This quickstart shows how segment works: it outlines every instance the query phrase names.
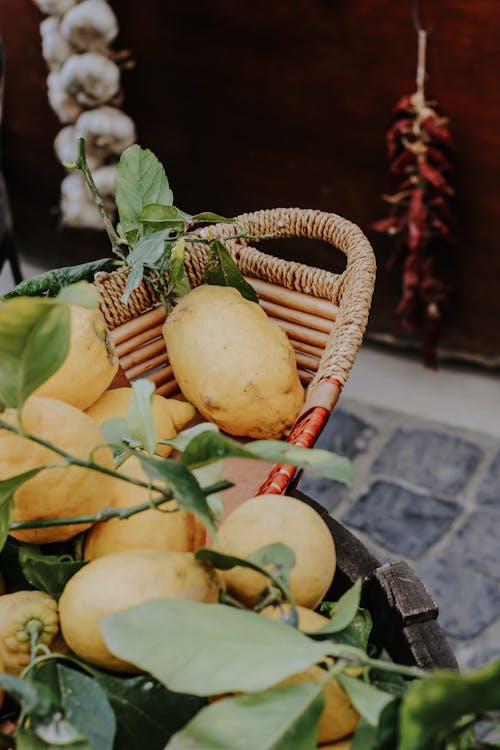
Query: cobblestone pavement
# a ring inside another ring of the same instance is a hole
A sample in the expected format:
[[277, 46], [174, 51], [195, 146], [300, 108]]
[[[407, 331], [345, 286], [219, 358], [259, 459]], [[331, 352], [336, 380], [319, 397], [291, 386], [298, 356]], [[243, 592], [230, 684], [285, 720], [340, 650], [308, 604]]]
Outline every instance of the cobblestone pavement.
[[332, 515], [353, 531], [382, 563], [403, 558], [410, 562], [439, 605], [439, 621], [447, 634], [462, 669], [470, 669], [500, 655], [500, 441], [488, 435], [460, 430], [447, 425], [372, 407], [357, 401], [342, 398], [317, 444], [353, 459], [355, 479], [352, 489], [335, 482], [305, 474], [298, 488], [324, 505]]

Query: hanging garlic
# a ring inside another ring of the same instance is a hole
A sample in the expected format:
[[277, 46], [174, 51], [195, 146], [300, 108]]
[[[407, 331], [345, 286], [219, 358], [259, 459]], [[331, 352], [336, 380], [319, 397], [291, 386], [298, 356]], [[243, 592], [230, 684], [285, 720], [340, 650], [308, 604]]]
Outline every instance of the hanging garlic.
[[[122, 151], [136, 140], [135, 126], [132, 119], [119, 110], [123, 97], [120, 85], [120, 70], [113, 60], [113, 53], [109, 47], [118, 34], [118, 21], [107, 0], [34, 0], [37, 7], [50, 16], [41, 23], [42, 52], [50, 72], [47, 79], [49, 103], [61, 122], [66, 125], [56, 137], [54, 147], [58, 160], [71, 164], [77, 162], [79, 138], [85, 138], [87, 162], [108, 212], [114, 209], [114, 165]], [[80, 172], [72, 172], [64, 178], [61, 187], [61, 217], [63, 224], [74, 227], [102, 228], [102, 219]]]
[[33, 0], [37, 6], [43, 13], [51, 15], [60, 16], [67, 12], [78, 0]]
[[119, 155], [126, 148], [134, 143], [136, 139], [135, 125], [130, 117], [114, 107], [105, 106], [82, 112], [75, 125], [75, 138], [85, 138], [87, 153], [97, 158], [105, 159], [111, 155]]
[[59, 74], [62, 87], [66, 90], [68, 95], [74, 97], [82, 107], [95, 107], [108, 102], [118, 93], [120, 85], [120, 71], [117, 65], [108, 58], [101, 54], [93, 52], [71, 56], [64, 64]]
[[83, 0], [66, 13], [61, 24], [61, 32], [67, 41], [80, 51], [90, 51], [105, 52], [110, 43], [114, 40], [118, 33], [118, 24], [114, 12], [105, 0]]
[[61, 71], [50, 73], [47, 79], [48, 97], [50, 105], [62, 123], [74, 123], [82, 111], [82, 107], [73, 96], [69, 95], [66, 88], [63, 83], [61, 77]]
[[[54, 149], [57, 157], [60, 162], [65, 162], [69, 164], [75, 163], [78, 157], [78, 137], [76, 134], [76, 129], [73, 125], [68, 125], [59, 132], [54, 141]], [[93, 171], [103, 164], [103, 159], [101, 155], [94, 154], [87, 148], [86, 153], [86, 157], [89, 168]]]
[[52, 16], [47, 18], [41, 23], [40, 28], [42, 39], [42, 54], [50, 71], [58, 70], [71, 55], [74, 51], [71, 46], [61, 34], [59, 20]]

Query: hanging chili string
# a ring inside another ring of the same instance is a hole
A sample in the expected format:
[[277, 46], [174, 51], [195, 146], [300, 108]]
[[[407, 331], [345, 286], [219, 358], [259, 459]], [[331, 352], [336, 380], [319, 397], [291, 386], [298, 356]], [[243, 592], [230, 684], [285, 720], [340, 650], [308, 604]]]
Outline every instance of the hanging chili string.
[[371, 228], [396, 238], [396, 249], [389, 263], [391, 269], [398, 261], [403, 263], [402, 294], [396, 309], [402, 328], [410, 332], [421, 334], [423, 362], [430, 366], [436, 366], [436, 349], [443, 313], [449, 300], [450, 288], [437, 274], [435, 261], [445, 245], [453, 243], [454, 218], [451, 153], [452, 147], [447, 118], [442, 115], [436, 102], [427, 100], [425, 93], [427, 32], [421, 28], [418, 19], [418, 61], [415, 93], [402, 97], [395, 106], [386, 139], [391, 174], [396, 184], [395, 192], [384, 197], [390, 207], [388, 217], [374, 223]]

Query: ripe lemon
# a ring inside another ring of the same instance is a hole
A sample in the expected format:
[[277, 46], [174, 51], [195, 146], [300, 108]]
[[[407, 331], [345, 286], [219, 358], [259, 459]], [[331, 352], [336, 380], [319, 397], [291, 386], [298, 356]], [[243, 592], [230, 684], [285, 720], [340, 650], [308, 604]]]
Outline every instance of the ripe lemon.
[[[66, 466], [59, 468], [46, 468], [22, 484], [14, 493], [13, 521], [19, 522], [40, 519], [68, 517], [95, 513], [110, 503], [112, 495], [112, 478], [86, 467]], [[103, 446], [104, 438], [99, 428], [93, 419], [78, 409], [62, 401], [48, 398], [29, 397], [22, 410], [22, 424], [26, 432], [49, 441], [59, 448], [80, 459], [88, 459], [91, 454], [95, 462], [111, 470], [114, 466], [112, 453], [108, 447]], [[60, 463], [63, 459], [51, 450], [5, 429], [0, 429], [0, 479], [6, 479], [43, 465]], [[33, 544], [42, 544], [66, 540], [86, 529], [91, 524], [74, 524], [11, 532], [12, 536], [21, 541]], [[12, 425], [18, 425], [18, 413], [8, 408], [2, 415], [2, 420]]]
[[[290, 577], [290, 588], [297, 604], [313, 609], [321, 601], [331, 584], [335, 571], [336, 560], [334, 543], [328, 528], [319, 515], [303, 502], [291, 497], [279, 495], [261, 495], [246, 501], [233, 511], [220, 525], [215, 546], [220, 552], [244, 558], [264, 545], [281, 542], [293, 549], [296, 561]], [[260, 595], [268, 581], [263, 575], [247, 568], [236, 567], [223, 573], [228, 593], [250, 606], [254, 606], [260, 599]]]
[[202, 285], [183, 296], [164, 323], [163, 332], [171, 365], [180, 388], [187, 400], [194, 404], [200, 413], [229, 434], [259, 438], [279, 438], [293, 423], [304, 401], [304, 392], [299, 378], [294, 350], [284, 331], [270, 319], [259, 305], [245, 299], [235, 288], [210, 285]]
[[[205, 529], [192, 513], [181, 511], [167, 513], [154, 509], [150, 509], [136, 514], [127, 519], [112, 519], [104, 523], [97, 524], [87, 533], [84, 558], [90, 560], [127, 549], [141, 548], [171, 550], [182, 552], [193, 551], [205, 543]], [[127, 508], [148, 501], [149, 497], [149, 490], [124, 481], [116, 480], [113, 492], [113, 508]], [[147, 476], [141, 466], [139, 459], [134, 456], [124, 462], [119, 471], [128, 476], [147, 481]], [[176, 507], [175, 500], [161, 507], [165, 509]]]
[[[354, 732], [359, 720], [359, 715], [349, 699], [336, 680], [330, 680], [323, 689], [325, 705], [319, 721], [317, 740], [319, 744], [332, 742]], [[301, 607], [297, 607], [299, 630], [306, 632], [314, 632], [321, 629], [329, 622], [327, 618], [311, 610]], [[325, 676], [324, 670], [317, 666], [311, 666], [305, 670], [280, 682], [279, 686], [299, 685], [305, 682], [320, 682]], [[279, 608], [270, 606], [264, 609], [261, 614], [272, 619], [279, 620], [282, 613]], [[287, 613], [290, 609], [289, 605], [284, 605], [280, 608]], [[360, 674], [360, 669], [349, 670], [351, 674]], [[341, 743], [339, 750], [344, 747]], [[345, 747], [349, 747], [349, 743]]]
[[[161, 439], [168, 439], [176, 436], [176, 431], [193, 418], [195, 411], [191, 404], [177, 401], [172, 407], [173, 399], [169, 400], [154, 393], [151, 404], [153, 419], [157, 435]], [[127, 418], [129, 407], [132, 396], [132, 389], [125, 387], [109, 390], [102, 394], [86, 411], [99, 425], [112, 418]], [[155, 451], [164, 457], [168, 456], [172, 449], [171, 447], [158, 443]], [[175, 414], [176, 425], [172, 414]], [[181, 427], [177, 427], [180, 423]]]
[[59, 632], [59, 621], [56, 602], [47, 594], [39, 591], [18, 591], [0, 597], [0, 664], [3, 664], [3, 671], [12, 674], [20, 674], [25, 667], [30, 663], [32, 631], [38, 637], [36, 642], [50, 646]]
[[134, 666], [112, 655], [106, 646], [99, 627], [100, 620], [109, 615], [153, 599], [183, 599], [214, 603], [218, 600], [219, 586], [215, 572], [195, 559], [192, 553], [157, 550], [136, 549], [120, 552], [97, 559], [80, 569], [68, 582], [59, 601], [59, 614], [63, 636], [70, 649], [82, 658], [97, 666], [116, 671], [136, 672]]
[[85, 411], [110, 385], [118, 369], [118, 359], [103, 317], [99, 309], [70, 305], [70, 322], [71, 328], [69, 349], [66, 358], [58, 370], [34, 392], [34, 396], [57, 398]]

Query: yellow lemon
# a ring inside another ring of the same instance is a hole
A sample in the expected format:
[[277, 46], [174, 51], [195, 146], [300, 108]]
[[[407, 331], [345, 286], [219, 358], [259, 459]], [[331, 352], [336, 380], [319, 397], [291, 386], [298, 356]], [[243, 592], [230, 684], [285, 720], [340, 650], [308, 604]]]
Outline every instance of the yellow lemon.
[[182, 599], [213, 603], [218, 601], [219, 585], [215, 572], [194, 558], [193, 554], [161, 550], [136, 549], [120, 552], [97, 559], [80, 569], [68, 582], [59, 601], [59, 611], [62, 634], [70, 649], [82, 658], [97, 666], [112, 670], [132, 672], [138, 671], [134, 666], [112, 655], [106, 646], [99, 627], [100, 620], [109, 615], [153, 599]]
[[[109, 504], [112, 496], [112, 479], [101, 472], [78, 466], [66, 466], [59, 468], [45, 468], [15, 490], [12, 520], [18, 522], [92, 514]], [[91, 454], [94, 462], [112, 470], [114, 465], [112, 453], [109, 448], [103, 445], [104, 437], [93, 419], [78, 409], [62, 401], [48, 398], [29, 397], [22, 410], [22, 423], [25, 431], [50, 442], [75, 457], [88, 460]], [[46, 447], [5, 429], [0, 429], [0, 479], [6, 479], [41, 466], [59, 463], [63, 460], [58, 454]], [[32, 544], [42, 544], [66, 540], [88, 528], [91, 524], [74, 524], [10, 532], [16, 539]], [[2, 415], [2, 420], [18, 427], [18, 412], [8, 408]]]
[[[127, 519], [112, 519], [104, 523], [94, 525], [87, 534], [85, 546], [85, 559], [91, 560], [123, 550], [142, 548], [172, 550], [181, 552], [192, 551], [203, 545], [205, 541], [205, 529], [193, 514], [183, 511], [166, 513], [156, 509], [150, 509], [136, 514]], [[116, 480], [113, 491], [113, 508], [127, 508], [149, 501], [149, 490], [124, 481]], [[128, 476], [147, 482], [147, 476], [141, 466], [139, 459], [134, 456], [126, 460], [119, 471]], [[174, 500], [161, 508], [171, 509], [176, 507]]]
[[[280, 542], [290, 547], [295, 553], [296, 562], [290, 577], [290, 588], [297, 604], [312, 609], [318, 605], [330, 587], [335, 571], [336, 562], [334, 542], [327, 526], [316, 512], [302, 501], [283, 495], [261, 495], [246, 501], [228, 515], [219, 528], [215, 547], [225, 554], [245, 557], [264, 545]], [[223, 573], [228, 593], [250, 606], [255, 606], [268, 580], [262, 574], [243, 567], [236, 567]]]
[[108, 387], [116, 374], [119, 364], [114, 347], [101, 312], [97, 309], [84, 307], [77, 305], [70, 305], [70, 320], [71, 328], [69, 349], [66, 358], [58, 370], [34, 392], [34, 396], [49, 397], [59, 399], [83, 410], [89, 407]]
[[304, 401], [304, 392], [299, 379], [294, 350], [286, 335], [277, 324], [270, 319], [259, 305], [245, 299], [235, 288], [203, 285], [185, 295], [167, 318], [163, 331], [169, 357], [177, 382], [185, 398], [195, 406], [202, 415], [230, 434], [260, 438], [279, 438], [292, 425]]
[[59, 621], [56, 602], [47, 594], [39, 591], [19, 591], [0, 596], [0, 664], [3, 664], [3, 671], [17, 675], [30, 663], [31, 654], [32, 634], [36, 637], [38, 643], [50, 646], [59, 632]]

